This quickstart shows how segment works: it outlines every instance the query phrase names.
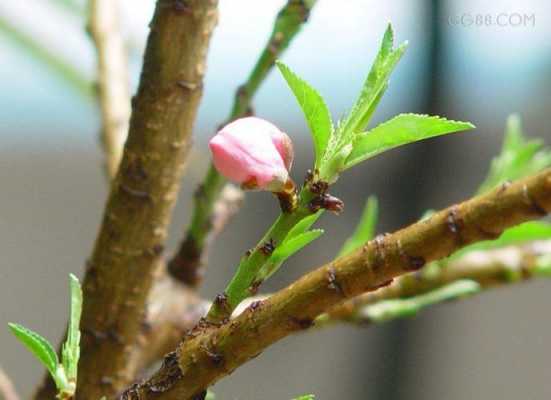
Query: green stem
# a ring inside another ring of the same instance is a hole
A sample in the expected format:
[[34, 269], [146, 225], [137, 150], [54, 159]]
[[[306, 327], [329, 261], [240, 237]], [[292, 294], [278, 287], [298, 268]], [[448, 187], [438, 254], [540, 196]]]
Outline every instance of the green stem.
[[206, 319], [212, 322], [219, 322], [229, 317], [235, 308], [246, 298], [254, 295], [256, 290], [262, 282], [259, 277], [259, 273], [271, 255], [271, 251], [267, 250], [266, 245], [272, 245], [275, 247], [282, 242], [292, 228], [300, 221], [304, 218], [313, 213], [308, 205], [314, 196], [309, 189], [303, 188], [299, 195], [299, 205], [292, 213], [281, 213], [273, 224], [252, 250], [241, 259], [236, 272], [224, 291], [224, 296], [219, 296], [212, 304]]
[[[197, 286], [201, 274], [198, 270], [201, 266], [201, 260], [211, 228], [210, 222], [214, 206], [224, 186], [225, 180], [211, 164], [204, 180], [194, 200], [193, 212], [190, 226], [187, 230], [186, 235], [173, 259], [169, 262], [169, 271], [173, 277], [191, 286]], [[258, 89], [273, 67], [276, 60], [285, 50], [304, 24], [317, 0], [289, 0], [279, 12], [275, 21], [273, 30], [269, 39], [247, 80], [237, 91], [228, 121], [233, 120], [251, 113], [251, 102]]]

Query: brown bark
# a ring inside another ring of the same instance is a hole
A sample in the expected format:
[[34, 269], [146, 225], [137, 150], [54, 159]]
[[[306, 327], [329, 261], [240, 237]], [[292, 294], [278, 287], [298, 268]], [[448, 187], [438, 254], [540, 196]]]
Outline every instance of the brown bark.
[[[143, 361], [136, 355], [147, 328], [147, 306], [153, 284], [163, 271], [161, 258], [169, 221], [177, 195], [189, 147], [193, 124], [201, 95], [207, 49], [212, 31], [217, 21], [217, 1], [190, 0], [186, 1], [158, 0], [152, 21], [138, 93], [133, 100], [129, 132], [121, 165], [112, 186], [101, 226], [83, 283], [84, 301], [81, 328], [83, 332], [76, 399], [98, 400], [103, 396], [112, 397], [122, 390], [132, 380]], [[36, 394], [39, 399], [52, 398], [44, 390]]]
[[526, 221], [542, 217], [551, 211], [551, 168], [532, 176], [500, 187], [489, 193], [450, 207], [435, 214], [431, 217], [391, 234], [377, 237], [352, 254], [338, 259], [308, 274], [263, 302], [251, 304], [247, 310], [235, 319], [219, 326], [201, 324], [186, 336], [175, 351], [167, 355], [162, 366], [149, 380], [126, 390], [119, 399], [162, 400], [176, 399], [184, 400], [200, 394], [203, 390], [262, 352], [266, 347], [296, 331], [303, 330], [311, 326], [318, 315], [345, 300], [391, 284], [393, 278], [421, 269], [428, 262], [440, 259], [467, 245], [478, 241], [496, 238], [507, 228]]

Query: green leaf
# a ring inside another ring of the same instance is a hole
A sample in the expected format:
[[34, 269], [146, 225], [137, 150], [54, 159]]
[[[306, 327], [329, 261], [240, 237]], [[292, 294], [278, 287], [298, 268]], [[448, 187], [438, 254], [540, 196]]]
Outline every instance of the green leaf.
[[378, 53], [364, 83], [361, 91], [349, 114], [338, 126], [331, 137], [323, 160], [319, 166], [319, 178], [330, 183], [336, 182], [340, 173], [345, 169], [346, 161], [353, 150], [353, 143], [362, 130], [366, 127], [370, 119], [388, 86], [389, 76], [404, 53], [407, 46], [407, 41], [396, 48], [393, 47], [393, 32], [390, 23], [385, 33]]
[[67, 337], [62, 349], [62, 363], [67, 374], [67, 378], [71, 381], [76, 382], [79, 357], [80, 355], [80, 336], [81, 336], [79, 327], [82, 309], [82, 290], [77, 277], [70, 273], [70, 295], [71, 299], [70, 316]]
[[358, 135], [353, 145], [354, 147], [346, 162], [345, 168], [349, 168], [369, 158], [371, 158], [381, 153], [399, 146], [425, 139], [455, 132], [464, 131], [475, 127], [471, 123], [458, 121], [449, 120], [437, 116], [433, 116], [414, 114], [401, 114], [393, 118], [364, 133]]
[[322, 214], [324, 210], [320, 210], [315, 213], [304, 218], [295, 225], [289, 232], [285, 238], [284, 242], [297, 236], [307, 231], [319, 218]]
[[306, 394], [308, 395], [303, 395], [298, 397], [292, 400], [315, 400], [315, 395], [311, 394]]
[[314, 144], [315, 154], [315, 160], [316, 167], [319, 167], [332, 133], [333, 129], [330, 113], [321, 95], [311, 86], [305, 81], [299, 77], [286, 65], [280, 61], [276, 61], [277, 66], [289, 86], [294, 94], [305, 116], [311, 132]]
[[47, 340], [37, 333], [30, 330], [21, 325], [14, 323], [9, 323], [8, 325], [11, 331], [30, 352], [43, 364], [55, 380], [58, 364], [58, 358], [56, 353], [51, 344]]
[[505, 247], [531, 241], [551, 239], [551, 224], [543, 221], [530, 221], [505, 230], [501, 236], [497, 240], [483, 241], [468, 246], [453, 254], [449, 259], [455, 259], [470, 252], [483, 250], [487, 250]]
[[294, 254], [316, 239], [324, 233], [324, 231], [320, 229], [316, 229], [301, 234], [294, 237], [288, 240], [286, 240], [275, 249], [271, 256], [269, 261], [272, 263], [277, 264], [281, 263]]
[[345, 121], [342, 127], [342, 131], [346, 134], [351, 134], [362, 131], [367, 126], [368, 122], [383, 94], [387, 87], [390, 75], [407, 48], [407, 41], [393, 49], [394, 35], [392, 27], [389, 23], [386, 30], [378, 53], [371, 69], [364, 83], [362, 90], [351, 111]]
[[522, 130], [521, 120], [518, 115], [514, 114], [507, 118], [505, 137], [501, 152], [497, 157], [492, 160], [488, 176], [478, 190], [478, 193], [483, 193], [507, 181], [521, 178], [537, 172], [551, 165], [551, 151], [545, 147], [541, 140], [537, 139], [530, 140], [525, 137]]
[[345, 242], [338, 255], [340, 257], [348, 254], [355, 250], [374, 237], [375, 230], [378, 218], [378, 202], [376, 197], [371, 196], [368, 200], [356, 229], [352, 236]]
[[465, 279], [459, 280], [424, 294], [408, 298], [402, 299], [384, 300], [368, 306], [364, 307], [359, 314], [358, 317], [367, 319], [372, 322], [379, 323], [399, 318], [408, 317], [415, 315], [423, 308], [439, 303], [472, 295], [477, 293], [482, 289], [476, 281]]
[[323, 234], [324, 230], [319, 229], [308, 231], [290, 237], [290, 233], [283, 242], [278, 246], [276, 248], [269, 258], [256, 275], [257, 280], [263, 281], [273, 275], [287, 259], [313, 241]]

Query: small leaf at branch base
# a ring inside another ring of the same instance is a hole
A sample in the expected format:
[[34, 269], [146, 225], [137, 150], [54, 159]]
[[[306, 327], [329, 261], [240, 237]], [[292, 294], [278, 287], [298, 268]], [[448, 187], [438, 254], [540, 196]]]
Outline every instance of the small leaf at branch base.
[[324, 233], [324, 231], [320, 229], [314, 229], [294, 236], [291, 238], [286, 238], [274, 251], [270, 257], [257, 274], [257, 280], [264, 281], [276, 272], [283, 263], [290, 257], [316, 239]]
[[70, 301], [71, 303], [69, 324], [68, 328], [67, 339], [62, 348], [62, 363], [67, 374], [67, 378], [71, 381], [76, 382], [78, 365], [80, 353], [80, 331], [79, 327], [82, 309], [82, 290], [78, 279], [72, 274], [70, 274]]
[[284, 261], [291, 256], [322, 235], [324, 231], [321, 229], [316, 229], [303, 233], [283, 242], [272, 254], [270, 261], [276, 263], [280, 263]]
[[346, 161], [345, 168], [349, 168], [365, 160], [373, 157], [381, 153], [399, 146], [425, 139], [447, 134], [467, 130], [475, 127], [471, 123], [458, 121], [449, 120], [436, 116], [432, 116], [416, 114], [401, 114], [379, 125], [373, 129], [357, 136], [353, 150]]
[[8, 326], [12, 332], [21, 342], [48, 370], [54, 379], [56, 378], [58, 363], [58, 358], [56, 352], [48, 341], [40, 335], [16, 323], [9, 323]]
[[304, 218], [295, 225], [289, 232], [285, 238], [284, 241], [294, 238], [294, 237], [303, 233], [307, 231], [319, 218], [323, 212], [323, 210], [319, 210], [319, 211], [315, 213]]
[[321, 95], [311, 86], [305, 81], [296, 75], [290, 68], [280, 61], [275, 62], [281, 73], [293, 92], [305, 116], [311, 132], [314, 144], [315, 154], [315, 166], [319, 167], [332, 133], [333, 129], [330, 113]]

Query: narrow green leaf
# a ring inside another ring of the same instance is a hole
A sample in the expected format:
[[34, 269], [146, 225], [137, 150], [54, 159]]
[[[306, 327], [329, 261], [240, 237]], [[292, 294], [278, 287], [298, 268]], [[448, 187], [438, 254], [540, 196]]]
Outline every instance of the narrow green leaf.
[[306, 394], [308, 395], [303, 395], [298, 397], [292, 400], [315, 400], [315, 395], [311, 394]]
[[298, 234], [292, 237], [288, 236], [274, 251], [255, 276], [257, 280], [263, 281], [273, 275], [287, 259], [323, 234], [324, 231], [320, 229], [316, 229]]
[[291, 239], [285, 241], [275, 249], [270, 258], [269, 262], [276, 264], [280, 264], [288, 258], [322, 235], [324, 231], [320, 229], [316, 229], [301, 234], [296, 236]]
[[316, 167], [319, 167], [332, 133], [333, 129], [330, 113], [321, 95], [311, 86], [305, 81], [299, 77], [286, 65], [280, 61], [276, 61], [277, 66], [296, 98], [303, 111], [311, 132], [314, 144], [315, 154], [315, 160]]
[[295, 237], [307, 231], [319, 218], [323, 212], [323, 210], [319, 210], [319, 211], [315, 213], [304, 218], [295, 225], [289, 232], [285, 238], [284, 242]]
[[67, 339], [62, 348], [62, 362], [69, 380], [76, 381], [77, 375], [78, 364], [80, 353], [80, 336], [81, 336], [79, 327], [82, 309], [82, 290], [78, 278], [74, 275], [70, 273], [70, 299], [71, 303], [70, 310], [70, 316], [67, 337]]
[[365, 129], [374, 110], [382, 95], [386, 89], [390, 75], [407, 48], [407, 41], [393, 50], [394, 34], [390, 23], [386, 30], [378, 53], [371, 69], [364, 83], [362, 90], [351, 111], [343, 124], [342, 131], [345, 135], [355, 133]]
[[376, 196], [371, 196], [368, 200], [356, 229], [352, 236], [345, 242], [338, 255], [340, 257], [348, 254], [355, 250], [374, 237], [375, 230], [378, 218], [378, 202]]
[[459, 280], [421, 295], [403, 299], [397, 299], [381, 301], [374, 304], [366, 306], [359, 314], [359, 318], [368, 318], [371, 322], [380, 323], [399, 318], [409, 317], [415, 315], [422, 309], [429, 306], [451, 300], [461, 298], [475, 294], [481, 290], [480, 286], [477, 282], [470, 280]]
[[47, 369], [54, 378], [56, 377], [56, 373], [58, 362], [57, 354], [49, 342], [39, 334], [28, 329], [21, 325], [14, 323], [9, 323], [8, 326], [12, 332], [20, 341]]
[[508, 117], [506, 125], [504, 142], [500, 154], [492, 160], [489, 172], [487, 177], [478, 190], [478, 193], [484, 193], [501, 184], [506, 181], [518, 179], [535, 173], [551, 165], [551, 151], [544, 147], [543, 141], [536, 139], [527, 139], [524, 135], [520, 118], [518, 115], [514, 114]]
[[345, 168], [349, 168], [369, 158], [371, 158], [381, 153], [399, 146], [425, 139], [455, 132], [464, 131], [475, 127], [471, 123], [458, 121], [449, 120], [437, 116], [433, 116], [414, 114], [401, 114], [379, 125], [373, 129], [359, 135], [354, 143], [354, 147], [346, 162]]

